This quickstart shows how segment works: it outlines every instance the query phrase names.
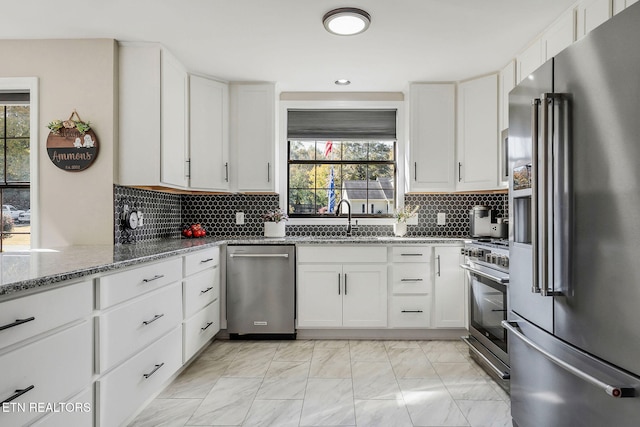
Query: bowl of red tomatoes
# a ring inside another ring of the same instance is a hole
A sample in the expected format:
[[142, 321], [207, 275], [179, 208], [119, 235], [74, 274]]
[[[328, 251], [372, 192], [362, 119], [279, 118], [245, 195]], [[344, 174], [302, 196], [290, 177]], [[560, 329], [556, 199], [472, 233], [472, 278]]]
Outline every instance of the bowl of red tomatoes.
[[192, 224], [191, 226], [187, 227], [182, 230], [182, 236], [186, 238], [198, 238], [205, 237], [206, 235], [206, 230], [199, 223], [197, 224]]

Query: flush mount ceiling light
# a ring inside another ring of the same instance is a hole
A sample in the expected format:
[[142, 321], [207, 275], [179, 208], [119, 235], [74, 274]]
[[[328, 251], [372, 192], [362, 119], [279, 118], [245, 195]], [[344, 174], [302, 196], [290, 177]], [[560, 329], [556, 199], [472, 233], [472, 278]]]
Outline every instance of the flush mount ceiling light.
[[335, 81], [336, 86], [337, 85], [346, 85], [344, 86], [351, 84], [351, 81], [347, 79], [339, 79]]
[[325, 27], [330, 33], [338, 35], [355, 35], [363, 32], [370, 26], [371, 18], [369, 14], [363, 10], [355, 8], [339, 8], [330, 11], [325, 14], [323, 18], [323, 23]]

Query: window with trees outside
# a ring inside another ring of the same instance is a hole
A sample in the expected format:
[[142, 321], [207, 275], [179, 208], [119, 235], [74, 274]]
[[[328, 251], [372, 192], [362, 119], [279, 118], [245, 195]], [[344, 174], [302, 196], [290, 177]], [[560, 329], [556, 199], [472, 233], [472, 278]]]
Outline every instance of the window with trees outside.
[[343, 199], [349, 200], [354, 216], [387, 216], [393, 213], [395, 206], [395, 141], [361, 141], [339, 140], [309, 141], [289, 140], [289, 185], [288, 210], [290, 216], [319, 216], [335, 213], [339, 201]]
[[384, 217], [393, 215], [396, 203], [396, 110], [289, 110], [287, 127], [288, 151], [288, 212], [290, 217], [325, 217], [335, 214], [340, 200], [349, 200], [354, 217]]
[[0, 92], [0, 197], [2, 204], [2, 225], [0, 229], [0, 251], [22, 250], [30, 248], [30, 159], [30, 112], [29, 93], [14, 93]]

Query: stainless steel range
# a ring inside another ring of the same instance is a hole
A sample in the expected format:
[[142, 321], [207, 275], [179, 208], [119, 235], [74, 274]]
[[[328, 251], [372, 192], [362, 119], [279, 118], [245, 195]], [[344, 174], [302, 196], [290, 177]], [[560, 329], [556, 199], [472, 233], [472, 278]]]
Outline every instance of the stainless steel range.
[[461, 267], [467, 271], [470, 285], [469, 318], [469, 336], [461, 338], [469, 347], [471, 357], [475, 360], [508, 392], [510, 375], [509, 358], [507, 347], [507, 333], [501, 324], [507, 317], [507, 292], [509, 280], [509, 245], [508, 240], [502, 240], [480, 239], [467, 244], [462, 250], [465, 260]]

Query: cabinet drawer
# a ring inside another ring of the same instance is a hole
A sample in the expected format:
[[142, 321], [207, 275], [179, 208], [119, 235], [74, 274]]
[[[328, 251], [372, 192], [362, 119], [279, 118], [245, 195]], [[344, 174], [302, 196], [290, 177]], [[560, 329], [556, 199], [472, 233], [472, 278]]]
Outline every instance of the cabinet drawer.
[[0, 399], [3, 401], [16, 394], [16, 390], [24, 390], [32, 386], [34, 387], [9, 403], [10, 412], [0, 413], [0, 424], [6, 427], [27, 425], [29, 421], [42, 415], [36, 408], [30, 410], [30, 404], [64, 402], [70, 397], [87, 387], [91, 382], [93, 364], [91, 326], [90, 322], [86, 321], [28, 345], [0, 356]]
[[124, 304], [115, 309], [103, 314], [97, 318], [99, 334], [98, 338], [99, 352], [98, 372], [104, 372], [181, 323], [182, 319], [182, 312], [181, 301], [182, 295], [180, 283], [175, 283], [138, 299]]
[[214, 266], [219, 266], [219, 247], [214, 247], [204, 250], [198, 251], [194, 253], [186, 255], [184, 257], [185, 276], [188, 276]]
[[64, 411], [50, 414], [40, 419], [31, 426], [34, 427], [54, 427], [89, 426], [93, 426], [93, 412], [94, 410], [92, 386], [70, 399], [65, 400], [65, 408], [69, 408], [73, 404], [74, 411]]
[[182, 278], [182, 258], [178, 257], [150, 264], [99, 278], [97, 288], [97, 308], [103, 309], [179, 280]]
[[418, 296], [393, 296], [391, 304], [391, 327], [425, 328], [430, 327], [431, 309], [431, 302], [432, 300], [430, 295], [422, 295]]
[[191, 316], [199, 310], [211, 302], [219, 298], [220, 292], [220, 285], [219, 268], [217, 267], [205, 270], [185, 279], [183, 283], [184, 307], [184, 317], [187, 318]]
[[86, 281], [77, 284], [71, 285], [0, 303], [0, 327], [5, 327], [0, 333], [0, 350], [8, 346], [70, 322], [89, 315], [93, 309], [92, 286], [92, 281]]
[[405, 263], [412, 262], [424, 262], [428, 263], [431, 262], [432, 247], [428, 246], [404, 246], [400, 247], [394, 246], [396, 247], [392, 247], [392, 261]]
[[298, 247], [297, 260], [300, 263], [350, 263], [354, 262], [363, 263], [387, 263], [387, 249], [385, 245], [373, 246], [363, 246], [361, 245], [355, 246], [333, 245], [321, 246], [304, 246]]
[[160, 390], [165, 383], [181, 366], [181, 328], [177, 327], [160, 339], [150, 345], [117, 368], [97, 381], [96, 400], [99, 411], [98, 418], [100, 426], [108, 427], [121, 425], [151, 396]]
[[219, 301], [215, 301], [210, 304], [201, 310], [183, 324], [184, 342], [184, 353], [183, 362], [187, 361], [220, 330], [220, 306]]
[[395, 264], [392, 266], [393, 274], [392, 294], [415, 293], [431, 293], [431, 264], [427, 263], [403, 263], [401, 264]]

